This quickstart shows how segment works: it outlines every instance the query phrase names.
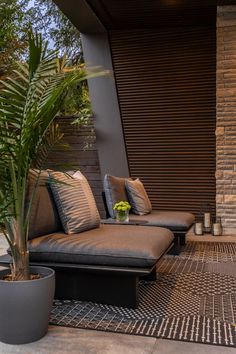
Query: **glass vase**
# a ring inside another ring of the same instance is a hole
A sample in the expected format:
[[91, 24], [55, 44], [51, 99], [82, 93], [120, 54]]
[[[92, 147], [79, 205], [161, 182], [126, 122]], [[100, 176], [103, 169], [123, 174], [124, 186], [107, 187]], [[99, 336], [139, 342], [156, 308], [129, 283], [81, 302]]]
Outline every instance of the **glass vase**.
[[116, 214], [116, 221], [119, 222], [129, 222], [129, 210], [122, 211], [118, 211], [117, 209]]

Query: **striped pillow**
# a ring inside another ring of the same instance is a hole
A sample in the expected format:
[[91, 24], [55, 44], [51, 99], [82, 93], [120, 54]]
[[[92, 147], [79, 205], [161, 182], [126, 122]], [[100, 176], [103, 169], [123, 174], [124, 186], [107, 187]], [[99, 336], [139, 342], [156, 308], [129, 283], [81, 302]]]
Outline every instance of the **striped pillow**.
[[54, 172], [50, 171], [50, 184], [55, 202], [57, 206], [59, 214], [64, 230], [67, 234], [72, 234], [100, 227], [100, 218], [91, 189], [86, 179], [79, 171], [73, 174], [72, 176], [61, 172]]

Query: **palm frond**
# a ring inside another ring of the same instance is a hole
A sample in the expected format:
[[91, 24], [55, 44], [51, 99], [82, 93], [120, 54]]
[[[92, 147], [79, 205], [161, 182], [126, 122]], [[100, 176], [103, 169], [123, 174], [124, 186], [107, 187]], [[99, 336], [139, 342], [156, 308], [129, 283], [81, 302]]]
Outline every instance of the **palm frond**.
[[[64, 101], [69, 87], [80, 81], [96, 76], [105, 74], [106, 72], [86, 71], [84, 67], [79, 66], [68, 68], [66, 59], [58, 60], [56, 52], [48, 51], [47, 43], [43, 43], [42, 36], [29, 31], [29, 63], [20, 63], [14, 73], [14, 77], [2, 82], [2, 89], [0, 93], [0, 228], [4, 229], [9, 243], [13, 251], [13, 257], [26, 252], [29, 218], [34, 192], [30, 202], [26, 204], [26, 199], [29, 171], [34, 165], [41, 169], [49, 153], [61, 140], [63, 136], [57, 125], [52, 124], [54, 118], [59, 111]], [[15, 262], [13, 267], [17, 267]]]

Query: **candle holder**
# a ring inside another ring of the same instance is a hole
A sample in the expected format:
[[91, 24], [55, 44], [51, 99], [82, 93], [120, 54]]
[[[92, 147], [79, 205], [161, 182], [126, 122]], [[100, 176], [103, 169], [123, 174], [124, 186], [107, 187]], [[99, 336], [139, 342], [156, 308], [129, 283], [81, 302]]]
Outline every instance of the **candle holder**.
[[212, 235], [215, 236], [221, 236], [222, 234], [222, 226], [221, 219], [222, 218], [218, 217], [213, 221], [212, 228]]

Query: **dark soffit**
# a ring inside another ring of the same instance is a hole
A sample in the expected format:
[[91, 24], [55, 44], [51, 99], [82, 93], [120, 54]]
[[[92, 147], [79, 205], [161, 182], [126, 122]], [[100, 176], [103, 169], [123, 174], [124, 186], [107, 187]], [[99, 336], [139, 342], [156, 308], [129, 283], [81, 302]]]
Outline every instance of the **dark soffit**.
[[74, 25], [81, 33], [98, 33], [105, 32], [106, 30], [97, 16], [91, 9], [89, 5], [86, 0], [53, 0], [54, 2], [61, 10]]
[[77, 28], [83, 33], [96, 33], [103, 32], [107, 30], [134, 29], [166, 27], [191, 26], [215, 26], [216, 16], [216, 7], [226, 5], [236, 5], [236, 0], [53, 0]]
[[86, 0], [101, 21], [106, 29], [110, 30], [121, 29], [148, 28], [187, 26], [206, 26], [211, 25], [215, 26], [216, 14], [216, 9], [217, 5], [225, 5], [236, 4], [236, 0], [185, 0]]

